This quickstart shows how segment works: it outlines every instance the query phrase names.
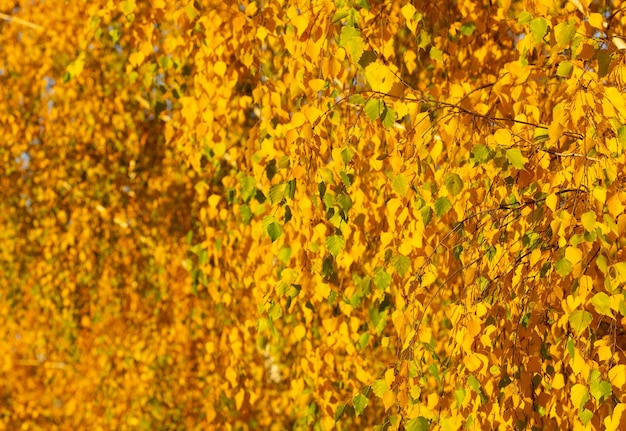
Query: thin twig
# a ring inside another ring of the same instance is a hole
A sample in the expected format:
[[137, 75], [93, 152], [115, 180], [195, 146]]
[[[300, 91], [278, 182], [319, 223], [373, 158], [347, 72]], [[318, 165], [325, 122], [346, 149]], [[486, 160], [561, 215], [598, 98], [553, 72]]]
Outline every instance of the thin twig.
[[31, 28], [38, 30], [44, 30], [44, 27], [41, 26], [33, 23], [7, 14], [1, 13], [0, 14], [0, 19], [2, 19], [8, 22], [15, 22], [16, 24], [20, 24], [25, 26]]

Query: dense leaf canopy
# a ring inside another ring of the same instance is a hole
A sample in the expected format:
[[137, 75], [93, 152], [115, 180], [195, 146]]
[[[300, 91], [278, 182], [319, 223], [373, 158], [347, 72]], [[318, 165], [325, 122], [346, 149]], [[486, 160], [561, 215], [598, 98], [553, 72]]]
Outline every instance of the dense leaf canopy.
[[626, 3], [620, 0], [476, 0], [408, 1], [344, 0], [0, 1], [0, 301], [0, 425], [1, 429], [277, 429], [461, 430], [466, 429], [626, 429], [626, 179], [626, 38]]

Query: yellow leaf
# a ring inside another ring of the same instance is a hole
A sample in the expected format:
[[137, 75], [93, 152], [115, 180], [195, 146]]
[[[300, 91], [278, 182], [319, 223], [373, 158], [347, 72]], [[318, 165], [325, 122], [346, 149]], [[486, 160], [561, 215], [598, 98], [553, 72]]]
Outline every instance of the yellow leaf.
[[551, 385], [554, 389], [558, 390], [562, 389], [565, 385], [564, 376], [560, 373], [556, 373], [552, 380], [552, 384]]
[[370, 374], [361, 367], [357, 367], [357, 369], [356, 376], [359, 381], [365, 384], [370, 384], [373, 380]]
[[81, 54], [79, 57], [67, 66], [67, 72], [73, 77], [79, 76], [82, 72], [84, 67], [85, 61], [85, 55]]
[[258, 26], [256, 32], [255, 37], [261, 41], [261, 42], [265, 41], [266, 38], [269, 33], [267, 29], [263, 26]]
[[435, 266], [431, 264], [429, 264], [426, 268], [423, 276], [421, 282], [422, 287], [426, 287], [432, 284], [437, 278], [437, 270]]
[[507, 147], [511, 145], [512, 141], [512, 137], [510, 131], [506, 129], [499, 129], [495, 132], [494, 137], [495, 141], [497, 145], [503, 146]]
[[558, 202], [558, 198], [556, 194], [552, 193], [547, 196], [545, 202], [549, 209], [550, 208], [555, 213], [556, 209]]
[[477, 370], [482, 367], [482, 362], [479, 356], [483, 356], [475, 353], [468, 355], [463, 358], [463, 361], [465, 365], [470, 372], [473, 372]]
[[321, 116], [323, 112], [319, 109], [313, 106], [308, 106], [304, 108], [303, 112], [310, 124], [315, 125], [318, 120]]
[[385, 371], [385, 373], [384, 377], [386, 384], [390, 387], [392, 386], [395, 380], [395, 370], [394, 368], [390, 368]]
[[604, 420], [604, 424], [606, 428], [606, 431], [614, 431], [618, 430], [621, 423], [621, 418], [623, 414], [626, 409], [626, 403], [618, 403], [614, 408], [612, 413], [610, 417], [608, 415]]
[[303, 338], [306, 334], [306, 330], [304, 326], [305, 325], [300, 324], [295, 327], [293, 331], [295, 338], [299, 340], [299, 339]]
[[386, 411], [396, 403], [396, 396], [394, 392], [395, 391], [389, 390], [384, 393], [383, 398], [383, 402], [385, 409]]
[[406, 5], [402, 7], [401, 12], [406, 21], [406, 24], [410, 31], [414, 34], [416, 33], [417, 22], [414, 18], [416, 13], [416, 9], [411, 3], [407, 3]]
[[481, 331], [481, 325], [479, 321], [474, 319], [469, 319], [467, 323], [467, 327], [469, 335], [473, 338], [477, 336]]
[[607, 189], [601, 186], [595, 186], [592, 192], [593, 197], [597, 200], [602, 204], [606, 203]]
[[613, 356], [613, 352], [611, 347], [607, 346], [602, 346], [598, 347], [598, 355], [599, 359], [603, 362], [608, 360]]
[[425, 325], [420, 325], [419, 332], [419, 341], [423, 343], [430, 343], [432, 338], [432, 329], [429, 327]]
[[144, 62], [145, 56], [142, 52], [138, 51], [131, 53], [129, 57], [129, 63], [134, 67], [136, 67], [140, 65]]
[[237, 372], [230, 367], [227, 367], [225, 374], [226, 379], [230, 382], [232, 387], [237, 387], [238, 385]]
[[194, 122], [197, 116], [198, 108], [197, 100], [193, 97], [184, 97], [180, 99], [182, 106], [182, 114], [186, 121], [190, 124]]
[[227, 67], [226, 63], [222, 61], [216, 61], [213, 67], [213, 71], [220, 77], [224, 77]]
[[626, 382], [626, 365], [620, 364], [622, 365], [617, 365], [610, 369], [608, 373], [609, 379], [612, 385], [621, 390]]
[[572, 265], [576, 265], [578, 263], [582, 260], [582, 254], [581, 250], [575, 247], [567, 247], [565, 253], [565, 258], [570, 261]]
[[244, 400], [245, 392], [245, 391], [242, 387], [237, 393], [235, 396], [235, 403], [237, 410], [241, 410], [242, 405]]
[[323, 89], [326, 84], [326, 81], [322, 79], [310, 79], [308, 83], [309, 87], [315, 92], [317, 92]]
[[365, 76], [373, 91], [388, 94], [396, 80], [395, 76], [387, 66], [377, 61], [368, 65], [365, 70]]
[[572, 402], [575, 408], [582, 408], [583, 401], [588, 397], [588, 391], [587, 387], [582, 384], [575, 384], [571, 389], [570, 394]]
[[625, 207], [622, 203], [619, 194], [615, 193], [610, 196], [607, 201], [607, 207], [611, 215], [615, 218], [622, 214], [624, 211]]

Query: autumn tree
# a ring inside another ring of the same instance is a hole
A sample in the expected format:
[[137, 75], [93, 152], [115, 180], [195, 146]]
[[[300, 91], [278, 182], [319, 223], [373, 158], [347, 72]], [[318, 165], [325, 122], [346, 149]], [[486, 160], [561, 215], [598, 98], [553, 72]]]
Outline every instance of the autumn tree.
[[626, 192], [624, 182], [626, 134], [624, 3], [585, 0], [392, 2], [370, 0], [75, 2], [57, 8], [45, 2], [0, 2], [2, 166], [1, 230], [2, 388], [0, 423], [7, 429], [286, 429], [620, 429], [626, 426], [625, 375]]

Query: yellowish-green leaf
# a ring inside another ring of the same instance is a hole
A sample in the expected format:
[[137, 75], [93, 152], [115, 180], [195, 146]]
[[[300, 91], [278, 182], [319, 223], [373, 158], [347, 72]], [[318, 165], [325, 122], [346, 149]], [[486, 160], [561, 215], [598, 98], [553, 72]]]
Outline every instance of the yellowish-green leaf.
[[548, 27], [548, 21], [542, 17], [533, 19], [530, 23], [530, 29], [534, 39], [535, 43], [540, 43], [545, 35], [547, 31]]
[[598, 313], [611, 317], [613, 317], [613, 313], [610, 306], [611, 302], [611, 298], [607, 294], [603, 292], [599, 292], [594, 295], [591, 301], [594, 307]]
[[568, 320], [574, 331], [579, 335], [586, 329], [587, 329], [590, 324], [592, 320], [592, 316], [589, 312], [582, 310], [575, 310], [569, 315]]
[[359, 30], [354, 27], [350, 26], [343, 26], [340, 34], [339, 45], [347, 50], [351, 57], [354, 63], [358, 63], [363, 53], [364, 47], [364, 43], [363, 39]]
[[406, 177], [403, 173], [399, 173], [398, 175], [394, 176], [392, 181], [392, 185], [394, 192], [401, 196], [405, 196], [408, 190], [409, 186], [408, 181]]
[[389, 93], [394, 83], [398, 80], [387, 66], [377, 61], [368, 65], [365, 70], [365, 76], [373, 91], [384, 93]]
[[359, 394], [353, 397], [353, 404], [355, 411], [356, 415], [359, 416], [361, 415], [368, 404], [368, 400], [366, 396], [362, 394]]
[[564, 48], [568, 47], [577, 32], [575, 26], [567, 22], [563, 22], [558, 24], [554, 29], [555, 38], [560, 48]]
[[567, 78], [571, 75], [573, 68], [573, 64], [568, 61], [562, 61], [558, 65], [556, 74], [561, 77]]
[[345, 245], [345, 240], [342, 236], [338, 235], [334, 235], [327, 237], [325, 241], [328, 250], [335, 258], [342, 251]]
[[463, 182], [461, 178], [458, 174], [447, 174], [444, 178], [444, 184], [451, 196], [455, 196], [459, 194], [463, 189]]

